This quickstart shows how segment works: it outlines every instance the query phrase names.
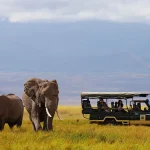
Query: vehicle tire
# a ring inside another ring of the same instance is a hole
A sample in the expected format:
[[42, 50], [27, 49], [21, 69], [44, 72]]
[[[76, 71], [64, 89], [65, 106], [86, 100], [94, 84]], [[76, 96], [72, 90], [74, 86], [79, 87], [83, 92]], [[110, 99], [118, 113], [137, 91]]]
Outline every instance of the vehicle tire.
[[105, 125], [117, 125], [117, 121], [116, 123], [115, 119], [106, 119], [104, 122]]

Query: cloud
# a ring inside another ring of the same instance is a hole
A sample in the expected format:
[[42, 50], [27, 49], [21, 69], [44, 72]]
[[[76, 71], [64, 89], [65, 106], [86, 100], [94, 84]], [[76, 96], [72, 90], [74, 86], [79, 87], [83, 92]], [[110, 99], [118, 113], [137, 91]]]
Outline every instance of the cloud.
[[120, 22], [136, 22], [149, 23], [150, 21], [150, 1], [148, 0], [133, 0], [135, 1], [127, 0], [37, 0], [25, 0], [27, 1], [21, 0], [0, 0], [0, 20], [4, 20], [6, 19], [10, 21], [11, 22], [33, 22], [37, 21], [60, 22], [71, 22], [75, 21], [94, 20], [102, 20]]

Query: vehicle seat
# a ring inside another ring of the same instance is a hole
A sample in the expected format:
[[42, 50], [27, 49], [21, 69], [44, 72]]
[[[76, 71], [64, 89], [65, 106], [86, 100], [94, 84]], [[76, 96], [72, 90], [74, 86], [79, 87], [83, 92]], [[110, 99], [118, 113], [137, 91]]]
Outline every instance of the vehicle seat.
[[92, 107], [89, 100], [83, 100], [82, 103], [82, 113], [85, 114], [90, 114], [92, 111]]
[[82, 105], [83, 108], [90, 107], [91, 107], [90, 101], [88, 100], [83, 100]]

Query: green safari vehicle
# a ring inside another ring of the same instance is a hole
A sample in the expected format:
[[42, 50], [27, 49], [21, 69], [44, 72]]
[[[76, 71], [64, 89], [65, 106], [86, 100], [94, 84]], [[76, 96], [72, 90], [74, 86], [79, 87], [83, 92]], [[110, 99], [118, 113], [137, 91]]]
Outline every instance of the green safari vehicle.
[[[144, 92], [83, 92], [81, 93], [81, 97], [82, 113], [84, 118], [89, 119], [90, 123], [106, 124], [125, 125], [150, 125], [150, 103], [148, 99], [148, 97], [150, 93]], [[104, 102], [107, 106], [106, 111], [98, 106], [97, 105], [100, 100], [103, 100]], [[117, 104], [118, 100], [119, 100], [119, 104], [121, 100], [122, 101], [123, 107], [119, 110]], [[92, 105], [96, 105], [97, 106], [92, 106]], [[116, 106], [114, 104], [115, 102]]]

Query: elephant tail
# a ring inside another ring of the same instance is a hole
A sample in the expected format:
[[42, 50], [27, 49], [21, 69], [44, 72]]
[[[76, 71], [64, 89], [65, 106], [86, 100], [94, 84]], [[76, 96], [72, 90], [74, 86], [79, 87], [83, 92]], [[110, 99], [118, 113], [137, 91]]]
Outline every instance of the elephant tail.
[[61, 120], [62, 120], [59, 115], [58, 110], [56, 110], [57, 115], [60, 121]]

